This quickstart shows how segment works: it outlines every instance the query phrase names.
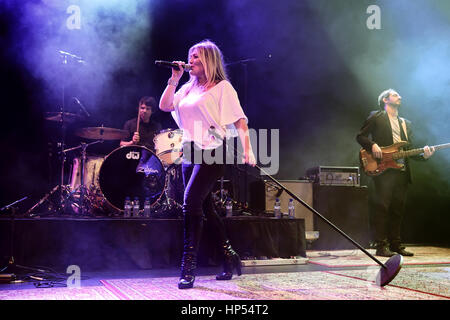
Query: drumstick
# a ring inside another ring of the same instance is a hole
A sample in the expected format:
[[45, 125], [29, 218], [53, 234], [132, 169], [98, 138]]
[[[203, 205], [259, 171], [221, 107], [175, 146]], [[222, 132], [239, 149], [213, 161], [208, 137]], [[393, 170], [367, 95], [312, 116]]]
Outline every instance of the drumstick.
[[137, 124], [137, 127], [136, 132], [140, 133], [139, 132], [140, 117], [140, 108], [138, 108]]

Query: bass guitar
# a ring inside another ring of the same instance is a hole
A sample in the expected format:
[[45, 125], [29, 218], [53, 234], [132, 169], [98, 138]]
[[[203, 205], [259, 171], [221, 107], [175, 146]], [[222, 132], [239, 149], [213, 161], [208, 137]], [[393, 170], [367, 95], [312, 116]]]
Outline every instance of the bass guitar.
[[[396, 160], [405, 158], [417, 155], [424, 153], [424, 149], [422, 148], [407, 150], [404, 151], [400, 149], [405, 146], [407, 142], [402, 141], [393, 144], [393, 145], [385, 147], [381, 147], [382, 153], [382, 159], [375, 158], [370, 152], [368, 152], [363, 148], [360, 149], [360, 154], [359, 156], [361, 165], [365, 173], [369, 176], [376, 176], [382, 173], [388, 169], [400, 169], [404, 168], [404, 164], [396, 162]], [[437, 145], [429, 148], [433, 148], [436, 150], [442, 149], [450, 147], [450, 142], [445, 144]]]

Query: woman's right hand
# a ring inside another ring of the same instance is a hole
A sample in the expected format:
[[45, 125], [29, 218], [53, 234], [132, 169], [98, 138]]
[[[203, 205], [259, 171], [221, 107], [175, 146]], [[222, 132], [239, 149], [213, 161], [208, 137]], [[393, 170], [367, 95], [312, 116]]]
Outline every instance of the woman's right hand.
[[183, 75], [184, 71], [183, 67], [185, 63], [181, 61], [172, 61], [180, 66], [178, 71], [172, 68], [172, 75], [167, 84], [166, 88], [163, 93], [160, 99], [159, 105], [159, 109], [165, 112], [170, 112], [175, 110], [173, 105], [174, 99], [174, 95], [180, 79]]
[[183, 67], [185, 63], [186, 62], [178, 61], [173, 61], [173, 63], [177, 63], [179, 66], [179, 70], [174, 70], [176, 69], [172, 68], [172, 79], [178, 81], [179, 81], [182, 76], [184, 72], [184, 68]]

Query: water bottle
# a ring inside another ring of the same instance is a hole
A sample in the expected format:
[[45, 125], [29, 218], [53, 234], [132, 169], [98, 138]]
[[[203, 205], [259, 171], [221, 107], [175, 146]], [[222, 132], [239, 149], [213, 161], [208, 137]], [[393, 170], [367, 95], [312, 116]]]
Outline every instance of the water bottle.
[[280, 218], [282, 217], [281, 210], [281, 206], [280, 199], [278, 198], [276, 198], [274, 205], [274, 214], [276, 218]]
[[139, 217], [139, 208], [140, 210], [139, 198], [137, 197], [135, 197], [133, 203], [133, 217]]
[[146, 197], [144, 203], [144, 216], [148, 218], [149, 218], [151, 214], [151, 206], [149, 197]]
[[225, 204], [226, 212], [226, 217], [232, 217], [232, 200], [229, 198], [228, 198]]
[[295, 208], [293, 199], [292, 198], [289, 200], [288, 207], [288, 216], [290, 219], [294, 219], [295, 217]]
[[124, 217], [130, 217], [132, 208], [132, 206], [131, 202], [130, 197], [126, 197], [125, 199], [124, 208]]

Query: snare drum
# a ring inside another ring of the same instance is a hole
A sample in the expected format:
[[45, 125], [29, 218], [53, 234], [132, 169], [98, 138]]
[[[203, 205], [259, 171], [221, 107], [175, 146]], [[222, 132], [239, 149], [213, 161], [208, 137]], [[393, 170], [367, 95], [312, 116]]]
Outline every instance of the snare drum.
[[155, 152], [156, 154], [165, 166], [180, 162], [182, 155], [182, 141], [183, 133], [181, 129], [167, 129], [161, 131], [155, 136], [153, 140], [155, 147]]

